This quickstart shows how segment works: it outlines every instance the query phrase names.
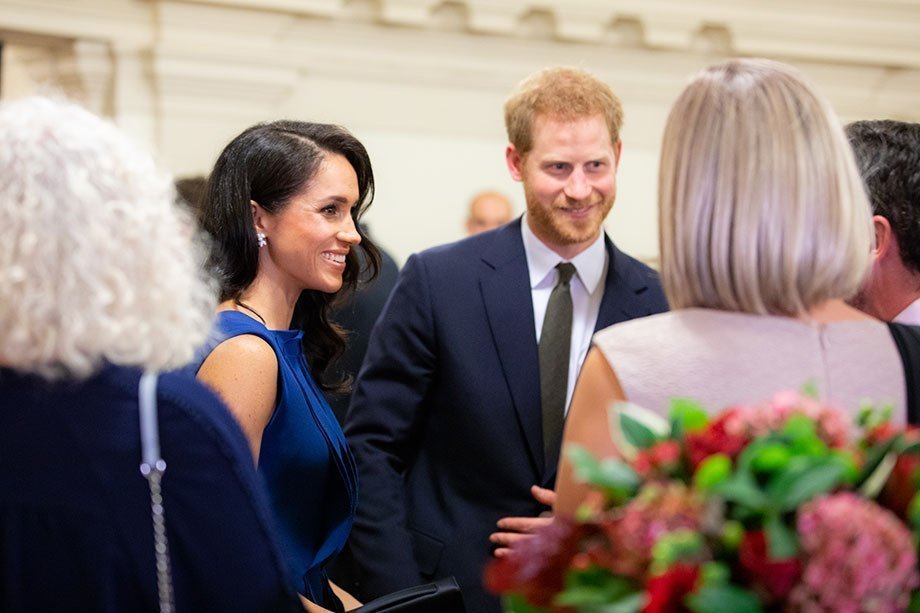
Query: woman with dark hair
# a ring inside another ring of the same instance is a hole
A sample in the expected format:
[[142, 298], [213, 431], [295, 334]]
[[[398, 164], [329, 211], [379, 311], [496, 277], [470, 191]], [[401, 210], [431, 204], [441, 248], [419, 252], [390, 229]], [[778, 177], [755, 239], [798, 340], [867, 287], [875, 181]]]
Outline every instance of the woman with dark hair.
[[325, 370], [344, 348], [344, 333], [329, 319], [330, 304], [339, 293], [355, 288], [360, 273], [356, 248], [363, 248], [371, 277], [376, 275], [380, 255], [356, 223], [373, 199], [374, 179], [367, 151], [357, 139], [341, 126], [291, 121], [280, 121], [252, 126], [233, 140], [222, 152], [210, 176], [208, 193], [200, 211], [200, 222], [212, 237], [211, 264], [221, 284], [217, 321], [219, 334], [198, 369], [198, 377], [217, 391], [240, 422], [267, 487], [276, 525], [295, 588], [313, 605], [338, 611], [360, 605], [351, 596], [329, 583], [324, 566], [343, 548], [351, 528], [356, 496], [356, 480], [353, 460], [340, 428], [321, 391], [345, 387], [347, 381], [325, 382]]

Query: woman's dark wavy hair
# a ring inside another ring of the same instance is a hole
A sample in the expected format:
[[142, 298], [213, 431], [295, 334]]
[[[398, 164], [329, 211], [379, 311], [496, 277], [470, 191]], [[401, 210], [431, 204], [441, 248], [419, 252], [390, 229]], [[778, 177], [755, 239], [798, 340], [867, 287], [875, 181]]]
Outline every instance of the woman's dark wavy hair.
[[346, 379], [326, 381], [327, 368], [345, 350], [345, 332], [330, 319], [331, 305], [340, 294], [354, 291], [360, 277], [362, 283], [377, 276], [380, 265], [379, 251], [358, 223], [374, 198], [374, 179], [371, 163], [365, 147], [346, 129], [336, 125], [284, 120], [254, 125], [235, 137], [221, 153], [210, 175], [206, 196], [199, 211], [199, 222], [212, 239], [209, 263], [220, 284], [220, 300], [237, 300], [255, 279], [258, 269], [258, 245], [250, 207], [250, 199], [270, 213], [278, 213], [287, 206], [291, 198], [308, 188], [326, 155], [337, 154], [346, 158], [357, 175], [359, 197], [351, 213], [361, 240], [359, 247], [364, 253], [363, 259], [353, 248], [347, 255], [342, 288], [333, 295], [307, 289], [302, 292], [295, 306], [291, 327], [304, 330], [302, 349], [317, 382], [326, 390], [343, 391], [350, 382]]

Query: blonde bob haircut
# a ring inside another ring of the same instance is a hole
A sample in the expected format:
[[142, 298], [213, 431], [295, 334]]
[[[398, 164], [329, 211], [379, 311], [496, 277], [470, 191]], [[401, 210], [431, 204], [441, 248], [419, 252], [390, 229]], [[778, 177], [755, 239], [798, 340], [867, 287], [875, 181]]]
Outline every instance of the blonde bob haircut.
[[112, 125], [71, 103], [37, 97], [0, 104], [0, 217], [3, 223], [0, 251], [0, 365], [52, 378], [88, 376], [105, 363], [156, 370], [177, 367], [189, 361], [209, 330], [216, 295], [203, 274], [203, 249], [195, 243], [192, 221], [176, 204], [171, 178], [157, 169], [152, 159]]
[[663, 286], [672, 308], [703, 307], [750, 313], [799, 316], [828, 299], [846, 299], [855, 293], [866, 273], [874, 239], [869, 205], [849, 146], [842, 128], [829, 105], [792, 67], [768, 60], [732, 60], [703, 70], [688, 85], [672, 108], [666, 125], [660, 162], [659, 207]]
[[623, 111], [621, 101], [606, 84], [584, 70], [568, 67], [552, 67], [541, 70], [519, 83], [504, 105], [505, 123], [509, 141], [521, 155], [525, 155], [532, 149], [534, 121], [539, 117], [547, 117], [562, 121], [574, 121], [598, 115], [602, 116], [608, 128], [611, 140], [614, 145], [620, 141], [619, 135], [623, 122]]

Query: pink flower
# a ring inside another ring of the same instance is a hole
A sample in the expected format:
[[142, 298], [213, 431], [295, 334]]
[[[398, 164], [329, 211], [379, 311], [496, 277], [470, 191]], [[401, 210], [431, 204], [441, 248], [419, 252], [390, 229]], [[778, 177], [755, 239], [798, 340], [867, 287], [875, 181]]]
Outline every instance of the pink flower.
[[653, 547], [661, 536], [679, 529], [699, 530], [704, 510], [703, 500], [683, 483], [670, 481], [661, 483], [652, 482], [643, 486], [635, 498], [620, 509], [622, 513], [617, 523], [613, 525], [614, 533], [610, 534], [611, 540], [617, 543], [620, 550], [628, 552], [629, 556], [637, 561], [640, 568], [646, 568], [651, 561]]
[[738, 406], [723, 414], [727, 418], [724, 427], [727, 432], [736, 436], [745, 436], [748, 440], [782, 429], [791, 416], [802, 415], [815, 422], [817, 435], [830, 447], [839, 448], [847, 444], [852, 435], [849, 415], [840, 410], [797, 392], [784, 391], [776, 393], [770, 401], [760, 406]]
[[844, 492], [817, 499], [803, 506], [799, 511], [797, 525], [802, 551], [803, 569], [801, 582], [790, 593], [790, 603], [805, 613], [831, 610], [843, 613], [863, 611], [898, 611], [907, 608], [911, 590], [920, 585], [916, 553], [913, 548], [910, 530], [889, 511], [852, 493]]

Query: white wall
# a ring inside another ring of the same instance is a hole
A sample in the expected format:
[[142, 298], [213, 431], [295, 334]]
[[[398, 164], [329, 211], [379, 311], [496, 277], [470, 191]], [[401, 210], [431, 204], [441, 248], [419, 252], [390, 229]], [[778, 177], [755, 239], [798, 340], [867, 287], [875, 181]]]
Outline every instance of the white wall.
[[524, 197], [505, 169], [501, 103], [517, 81], [545, 65], [566, 64], [588, 68], [611, 85], [623, 99], [626, 112], [617, 204], [606, 225], [621, 249], [651, 260], [658, 254], [655, 206], [658, 143], [670, 104], [693, 71], [730, 55], [766, 55], [796, 64], [827, 94], [844, 121], [878, 116], [920, 121], [920, 0], [879, 3], [869, 0], [752, 1], [716, 0], [676, 3], [671, 0], [569, 0], [551, 3], [527, 0], [0, 0], [0, 35], [6, 43], [0, 95], [12, 98], [52, 85], [110, 117], [152, 148], [176, 175], [205, 173], [228, 140], [253, 122], [284, 117], [341, 123], [353, 130], [370, 150], [377, 179], [377, 197], [368, 218], [376, 238], [400, 260], [425, 247], [460, 238], [467, 199], [483, 187], [505, 191], [521, 212]]

